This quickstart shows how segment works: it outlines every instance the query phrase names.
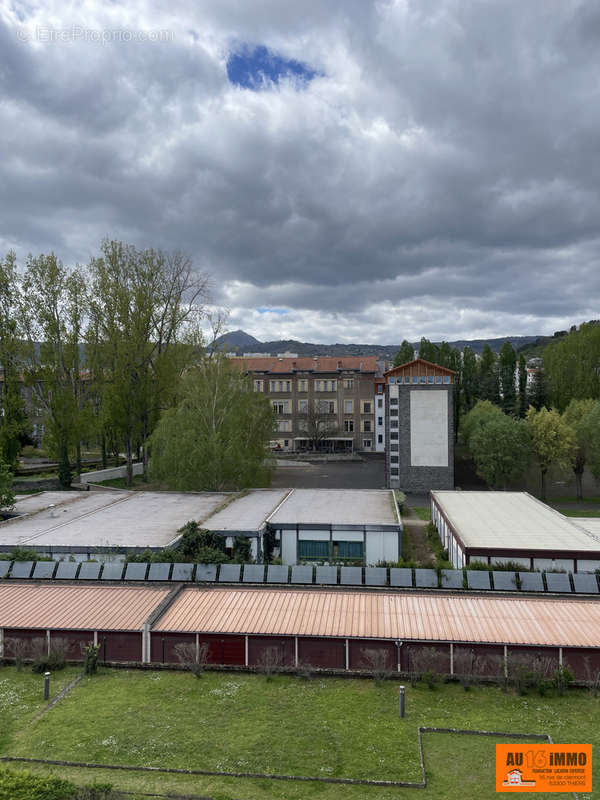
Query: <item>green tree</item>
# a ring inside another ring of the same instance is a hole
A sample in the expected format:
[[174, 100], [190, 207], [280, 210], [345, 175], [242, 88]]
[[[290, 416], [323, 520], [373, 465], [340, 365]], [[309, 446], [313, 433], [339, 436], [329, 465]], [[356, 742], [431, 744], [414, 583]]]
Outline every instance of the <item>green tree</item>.
[[546, 501], [546, 477], [549, 467], [555, 464], [562, 467], [566, 467], [570, 465], [575, 454], [577, 445], [575, 433], [555, 409], [541, 408], [538, 412], [532, 405], [528, 410], [526, 419], [530, 429], [533, 455], [538, 463], [541, 475], [541, 498]]
[[21, 309], [27, 347], [25, 373], [25, 380], [38, 404], [45, 411], [47, 434], [46, 444], [58, 459], [60, 484], [64, 488], [69, 488], [71, 483], [70, 449], [78, 449], [85, 424], [90, 385], [83, 374], [80, 345], [83, 339], [84, 321], [88, 310], [86, 280], [80, 269], [67, 270], [52, 252], [49, 256], [29, 257], [24, 277]]
[[528, 409], [527, 388], [527, 366], [525, 356], [521, 353], [518, 360], [518, 400], [519, 418], [525, 418]]
[[420, 342], [419, 357], [432, 363], [438, 363], [439, 348], [433, 343], [423, 336]]
[[13, 479], [13, 475], [8, 464], [0, 462], [0, 516], [3, 511], [9, 511], [15, 503], [15, 496], [12, 489]]
[[546, 379], [543, 364], [538, 364], [531, 373], [531, 381], [527, 390], [527, 395], [529, 406], [533, 406], [537, 410], [539, 410], [547, 405], [547, 396]]
[[578, 329], [572, 329], [568, 336], [552, 342], [543, 351], [544, 372], [549, 401], [562, 412], [567, 407], [571, 399], [600, 399], [600, 323], [595, 320], [581, 325]]
[[592, 473], [596, 479], [600, 479], [600, 401], [595, 401], [592, 407], [581, 423], [582, 433], [582, 437], [585, 441], [586, 461]]
[[585, 468], [587, 449], [589, 446], [589, 437], [588, 426], [586, 421], [588, 416], [594, 407], [595, 401], [589, 399], [587, 400], [572, 400], [567, 407], [562, 416], [564, 421], [572, 428], [575, 434], [577, 445], [573, 458], [572, 465], [576, 480], [576, 491], [578, 500], [583, 500], [583, 490], [582, 479]]
[[497, 356], [486, 342], [483, 347], [481, 357], [479, 361], [478, 379], [480, 398], [491, 402], [498, 405], [500, 401], [500, 390], [498, 370]]
[[476, 427], [469, 440], [469, 445], [478, 473], [491, 487], [505, 489], [509, 483], [520, 478], [528, 466], [531, 456], [531, 437], [527, 423], [506, 414], [491, 414], [487, 422]]
[[15, 252], [10, 251], [4, 260], [0, 260], [0, 367], [2, 374], [0, 401], [0, 458], [13, 468], [17, 467], [23, 437], [29, 429], [29, 425], [22, 395], [22, 345], [17, 320], [17, 311], [19, 299], [19, 285], [17, 273]]
[[400, 349], [396, 355], [393, 362], [394, 366], [398, 366], [409, 362], [414, 360], [414, 350], [413, 345], [408, 342], [407, 340], [403, 340]]
[[501, 393], [501, 402], [503, 410], [508, 414], [515, 414], [516, 410], [516, 391], [515, 382], [516, 360], [516, 354], [511, 343], [507, 341], [503, 345], [500, 351], [499, 358], [499, 373]]
[[206, 278], [195, 273], [190, 259], [179, 253], [169, 254], [149, 249], [143, 251], [117, 241], [104, 240], [101, 247], [102, 255], [92, 260], [90, 267], [93, 279], [93, 293], [90, 328], [93, 333], [103, 409], [100, 420], [104, 435], [110, 431], [124, 446], [127, 462], [127, 485], [133, 482], [133, 459], [136, 448], [141, 447], [146, 477], [148, 451], [147, 442], [162, 410], [173, 405], [176, 400], [181, 376], [195, 355], [194, 350], [184, 343], [186, 327], [203, 312], [200, 303], [206, 296]]
[[500, 408], [492, 403], [488, 400], [480, 400], [475, 405], [471, 411], [466, 415], [462, 423], [462, 439], [469, 449], [471, 449], [471, 440], [476, 431], [481, 427], [486, 425], [492, 420], [504, 416]]
[[151, 449], [150, 476], [162, 482], [179, 491], [198, 490], [219, 491], [266, 485], [270, 480], [272, 466], [267, 448], [274, 432], [274, 411], [267, 397], [252, 391], [252, 380], [241, 373], [238, 366], [220, 356], [202, 359], [197, 368], [186, 375], [182, 389], [182, 397], [177, 406], [164, 412], [150, 440]]
[[472, 409], [478, 398], [478, 370], [476, 357], [471, 347], [467, 345], [463, 348], [462, 369], [462, 390], [465, 414]]

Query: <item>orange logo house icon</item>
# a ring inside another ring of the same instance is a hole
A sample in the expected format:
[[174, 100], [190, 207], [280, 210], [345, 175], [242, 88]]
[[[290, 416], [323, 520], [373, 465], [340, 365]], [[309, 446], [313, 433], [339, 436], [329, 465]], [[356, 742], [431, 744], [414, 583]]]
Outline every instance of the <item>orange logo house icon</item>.
[[523, 780], [522, 773], [520, 769], [513, 769], [507, 773], [505, 781], [501, 784], [504, 786], [535, 786], [535, 780]]

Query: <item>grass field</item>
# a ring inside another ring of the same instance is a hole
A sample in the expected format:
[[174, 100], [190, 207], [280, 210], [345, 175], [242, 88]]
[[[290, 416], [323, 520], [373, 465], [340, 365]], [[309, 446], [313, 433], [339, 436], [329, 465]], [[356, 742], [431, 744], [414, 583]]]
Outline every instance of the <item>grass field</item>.
[[[199, 680], [188, 673], [144, 671], [105, 670], [93, 678], [86, 678], [60, 703], [41, 719], [31, 722], [41, 704], [34, 702], [33, 684], [40, 688], [40, 677], [6, 668], [0, 670], [3, 712], [12, 721], [0, 740], [2, 754], [89, 762], [315, 776], [419, 781], [417, 726], [422, 725], [550, 734], [556, 742], [600, 742], [600, 700], [576, 689], [564, 697], [517, 696], [493, 687], [474, 687], [469, 693], [453, 683], [432, 691], [422, 685], [407, 688], [407, 716], [401, 721], [397, 713], [397, 681], [377, 685], [372, 681], [339, 678], [276, 676], [268, 682], [263, 676], [232, 673], [207, 673]], [[421, 796], [425, 800], [459, 800], [496, 797], [493, 784], [495, 739], [442, 734], [425, 734], [424, 742], [428, 787], [424, 790], [197, 776], [169, 775], [60, 767], [60, 775], [80, 783], [109, 780], [117, 788], [131, 792], [197, 794], [220, 800], [305, 799], [388, 800]]]
[[416, 514], [419, 519], [425, 521], [431, 521], [431, 507], [412, 507], [412, 509]]

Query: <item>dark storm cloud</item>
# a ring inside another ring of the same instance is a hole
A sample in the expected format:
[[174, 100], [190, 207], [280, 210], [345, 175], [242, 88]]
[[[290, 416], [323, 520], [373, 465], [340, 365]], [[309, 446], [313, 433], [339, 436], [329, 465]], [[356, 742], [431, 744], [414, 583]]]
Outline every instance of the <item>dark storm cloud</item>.
[[[13, 4], [0, 13], [0, 124], [2, 132], [0, 253], [13, 246], [20, 255], [53, 249], [66, 261], [87, 261], [105, 234], [144, 245], [184, 249], [215, 276], [214, 300], [231, 308], [231, 323], [266, 339], [272, 330], [305, 338], [394, 341], [398, 330], [407, 337], [547, 332], [592, 315], [600, 289], [597, 267], [600, 243], [597, 74], [600, 66], [600, 14], [595, 3], [548, 0], [543, 7], [519, 2], [355, 2], [290, 4], [230, 2], [176, 3], [167, 13], [145, 5], [84, 3], [72, 20], [58, 3], [48, 0], [40, 5]], [[282, 71], [278, 85], [242, 88], [228, 81], [227, 64], [233, 52], [253, 52], [265, 45], [278, 63], [302, 63], [312, 78], [301, 85]], [[73, 25], [95, 30], [160, 30], [170, 32], [169, 41], [40, 41], [39, 28], [68, 30]], [[290, 310], [285, 315], [255, 310], [269, 308]]]

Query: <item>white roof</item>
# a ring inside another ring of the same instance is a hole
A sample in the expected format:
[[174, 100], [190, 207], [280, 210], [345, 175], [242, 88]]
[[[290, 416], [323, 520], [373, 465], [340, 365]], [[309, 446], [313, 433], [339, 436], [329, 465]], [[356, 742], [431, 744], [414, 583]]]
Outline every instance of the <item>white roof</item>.
[[392, 490], [336, 490], [314, 489], [293, 489], [283, 503], [268, 520], [274, 527], [278, 524], [292, 524], [296, 523], [306, 525], [314, 524], [353, 525], [399, 525], [400, 523], [396, 514]]
[[600, 551], [600, 542], [573, 520], [566, 517], [525, 492], [479, 491], [431, 491], [432, 498], [444, 514], [465, 546], [471, 549], [481, 548], [542, 551]]
[[14, 518], [0, 524], [0, 545], [14, 545], [42, 547], [69, 547], [84, 551], [89, 547], [164, 547], [178, 537], [177, 530], [191, 519], [203, 523], [230, 495], [222, 493], [125, 492], [92, 492], [76, 494], [74, 501], [42, 510], [20, 518]]
[[219, 511], [206, 519], [202, 526], [212, 531], [257, 531], [262, 528], [267, 518], [276, 508], [291, 490], [283, 490], [253, 490], [244, 496], [234, 500]]
[[572, 522], [585, 530], [593, 536], [598, 539], [600, 545], [600, 518], [584, 517], [570, 517]]

